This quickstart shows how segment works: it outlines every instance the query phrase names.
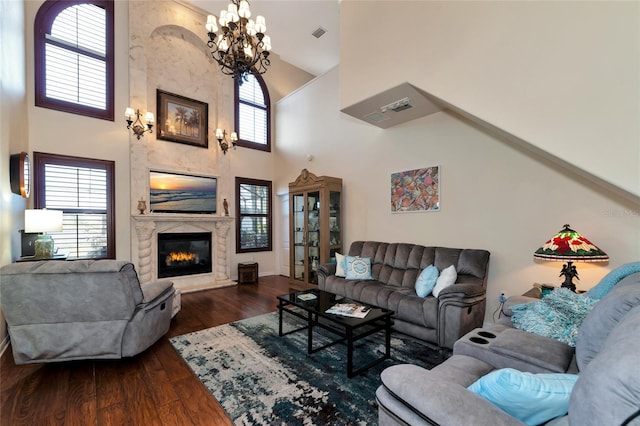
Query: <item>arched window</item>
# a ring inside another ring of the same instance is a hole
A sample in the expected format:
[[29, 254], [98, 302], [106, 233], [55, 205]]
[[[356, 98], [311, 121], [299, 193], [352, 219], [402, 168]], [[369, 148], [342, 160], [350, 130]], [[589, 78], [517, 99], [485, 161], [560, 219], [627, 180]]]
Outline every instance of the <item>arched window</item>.
[[66, 112], [114, 121], [114, 6], [112, 0], [94, 1], [50, 1], [45, 2], [39, 9], [34, 22], [35, 73], [35, 105]]
[[239, 134], [238, 146], [256, 149], [271, 152], [270, 121], [270, 100], [268, 91], [265, 83], [260, 75], [248, 74], [246, 80], [235, 80], [235, 128]]

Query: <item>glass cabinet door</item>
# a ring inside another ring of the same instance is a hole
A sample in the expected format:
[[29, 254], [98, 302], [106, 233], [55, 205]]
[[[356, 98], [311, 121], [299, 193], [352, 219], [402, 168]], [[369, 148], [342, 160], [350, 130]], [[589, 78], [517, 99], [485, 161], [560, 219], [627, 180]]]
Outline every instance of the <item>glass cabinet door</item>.
[[295, 194], [293, 197], [293, 214], [291, 219], [293, 222], [293, 245], [294, 249], [293, 258], [293, 267], [294, 279], [305, 281], [306, 239], [305, 210], [305, 198], [304, 194]]
[[309, 283], [317, 284], [317, 270], [320, 263], [320, 243], [321, 239], [320, 214], [320, 191], [314, 191], [307, 194], [307, 203], [308, 207], [307, 212], [307, 221], [308, 228], [307, 233], [308, 263], [307, 263], [309, 270]]
[[328, 262], [335, 262], [335, 252], [342, 252], [342, 228], [340, 211], [341, 201], [340, 199], [341, 193], [336, 191], [329, 191], [329, 257]]

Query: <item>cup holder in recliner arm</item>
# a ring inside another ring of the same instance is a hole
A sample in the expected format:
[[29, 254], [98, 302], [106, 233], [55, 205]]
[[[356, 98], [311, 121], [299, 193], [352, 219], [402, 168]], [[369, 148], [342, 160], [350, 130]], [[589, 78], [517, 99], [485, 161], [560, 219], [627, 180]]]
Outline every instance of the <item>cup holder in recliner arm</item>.
[[492, 333], [485, 331], [479, 331], [477, 334], [482, 337], [492, 339], [496, 337], [496, 335]]
[[470, 341], [477, 344], [488, 344], [489, 342], [489, 341], [485, 339], [480, 337], [473, 336], [469, 338]]

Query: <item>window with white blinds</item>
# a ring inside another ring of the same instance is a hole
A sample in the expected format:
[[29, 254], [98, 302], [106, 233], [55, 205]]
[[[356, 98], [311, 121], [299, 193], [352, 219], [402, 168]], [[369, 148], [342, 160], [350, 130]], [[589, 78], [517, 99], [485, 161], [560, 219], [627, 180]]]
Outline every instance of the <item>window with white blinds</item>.
[[36, 199], [36, 208], [44, 208], [63, 211], [63, 231], [50, 233], [59, 252], [66, 253], [69, 258], [115, 258], [114, 240], [113, 195], [114, 163], [109, 161], [87, 159], [39, 153], [34, 153], [34, 161], [36, 165], [36, 183], [35, 187]]
[[271, 203], [272, 185], [271, 181], [252, 179], [236, 177], [236, 195], [238, 216], [236, 230], [236, 251], [239, 252], [272, 251], [272, 208]]
[[113, 1], [89, 2], [45, 2], [37, 14], [35, 23], [36, 79], [36, 105], [94, 117], [113, 120]]
[[270, 142], [270, 106], [269, 95], [263, 79], [259, 75], [249, 74], [246, 80], [236, 81], [235, 92], [236, 124], [236, 128], [238, 132], [239, 138], [238, 144], [245, 147], [258, 149], [267, 151], [271, 151]]

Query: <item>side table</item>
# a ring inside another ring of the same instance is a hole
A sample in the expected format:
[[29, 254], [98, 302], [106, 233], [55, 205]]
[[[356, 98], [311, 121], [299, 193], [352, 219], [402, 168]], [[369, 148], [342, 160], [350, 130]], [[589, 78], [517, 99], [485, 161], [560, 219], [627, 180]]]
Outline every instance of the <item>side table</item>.
[[238, 284], [257, 283], [258, 281], [258, 262], [243, 262], [238, 264]]

